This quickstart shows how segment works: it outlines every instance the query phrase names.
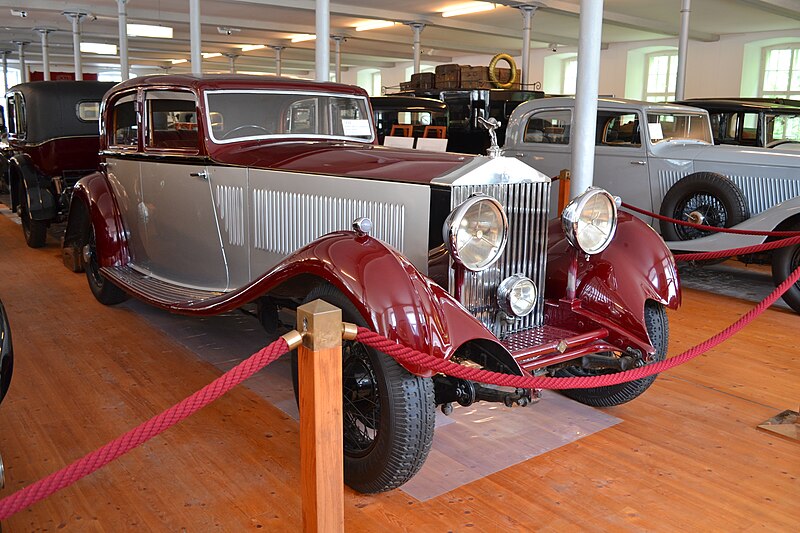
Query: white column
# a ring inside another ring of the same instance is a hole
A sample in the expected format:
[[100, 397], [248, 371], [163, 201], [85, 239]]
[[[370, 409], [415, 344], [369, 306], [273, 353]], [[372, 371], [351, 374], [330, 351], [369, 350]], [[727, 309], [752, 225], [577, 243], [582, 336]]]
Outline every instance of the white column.
[[316, 0], [316, 52], [315, 56], [316, 72], [316, 81], [329, 81], [330, 69], [330, 0]]
[[121, 80], [124, 81], [129, 79], [129, 75], [130, 69], [128, 53], [127, 24], [127, 17], [126, 4], [128, 0], [117, 0], [118, 6], [118, 22], [119, 44], [119, 51], [121, 75]]
[[40, 33], [41, 41], [41, 47], [43, 66], [43, 79], [47, 81], [51, 80], [49, 57], [49, 34], [55, 30], [51, 28], [34, 28], [34, 31], [38, 31]]
[[199, 0], [190, 0], [190, 51], [192, 74], [198, 76], [202, 75], [201, 37], [201, 22]]
[[23, 84], [29, 81], [29, 76], [28, 71], [25, 60], [24, 46], [30, 43], [26, 41], [11, 41], [18, 46], [19, 65], [20, 71], [20, 79]]
[[688, 50], [689, 30], [689, 24], [691, 5], [691, 0], [682, 0], [681, 15], [681, 24], [679, 38], [678, 63], [677, 70], [676, 89], [675, 100], [683, 100], [685, 96], [685, 86], [686, 64]]
[[575, 139], [575, 146], [572, 153], [571, 194], [573, 198], [582, 193], [593, 183], [598, 90], [603, 8], [603, 0], [580, 0], [580, 22], [578, 52], [578, 66], [573, 135]]
[[531, 20], [537, 6], [524, 5], [519, 7], [524, 20], [523, 21], [522, 57], [521, 72], [521, 88], [526, 91], [530, 82], [529, 74], [530, 70], [530, 52], [531, 30]]
[[334, 53], [335, 63], [335, 80], [337, 83], [341, 83], [341, 43], [346, 40], [344, 36], [335, 35], [337, 36], [332, 36], [334, 43], [335, 49]]
[[68, 11], [62, 13], [72, 22], [73, 45], [74, 61], [75, 79], [79, 81], [83, 79], [82, 60], [80, 48], [81, 38], [81, 24], [82, 20], [86, 15], [86, 13], [77, 11]]
[[421, 32], [426, 25], [422, 23], [414, 22], [409, 24], [413, 32], [413, 50], [414, 74], [419, 74], [421, 67], [421, 62], [420, 58], [421, 54]]
[[276, 76], [280, 77], [282, 75], [281, 72], [282, 66], [281, 64], [282, 60], [281, 56], [282, 54], [282, 50], [286, 47], [282, 46], [270, 46], [275, 52]]
[[2, 54], [2, 59], [3, 81], [3, 85], [4, 89], [3, 94], [8, 90], [8, 74], [7, 57], [10, 51], [6, 50], [1, 50], [0, 54]]
[[239, 54], [233, 53], [224, 53], [223, 55], [229, 59], [229, 69], [231, 74], [235, 74], [236, 72], [235, 61], [239, 56]]

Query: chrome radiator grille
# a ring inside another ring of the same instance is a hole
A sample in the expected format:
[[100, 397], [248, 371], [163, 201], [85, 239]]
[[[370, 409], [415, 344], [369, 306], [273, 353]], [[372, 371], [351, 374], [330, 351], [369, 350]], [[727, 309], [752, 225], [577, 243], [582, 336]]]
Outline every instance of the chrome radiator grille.
[[[509, 234], [507, 246], [498, 261], [487, 270], [480, 272], [466, 272], [460, 292], [460, 302], [500, 339], [511, 333], [543, 324], [543, 297], [545, 276], [547, 241], [547, 229], [550, 183], [524, 183], [456, 186], [452, 188], [451, 209], [459, 205], [474, 193], [481, 193], [494, 197], [505, 207], [509, 222]], [[509, 323], [498, 318], [497, 288], [506, 277], [521, 273], [535, 281], [539, 293], [536, 307], [530, 315]], [[449, 289], [452, 294], [458, 294], [454, 272], [450, 268]]]

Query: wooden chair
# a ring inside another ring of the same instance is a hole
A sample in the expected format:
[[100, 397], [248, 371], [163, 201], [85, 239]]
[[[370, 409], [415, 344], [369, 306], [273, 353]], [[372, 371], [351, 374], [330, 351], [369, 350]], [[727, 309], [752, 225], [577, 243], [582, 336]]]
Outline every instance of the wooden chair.
[[433, 138], [446, 139], [446, 126], [435, 126], [429, 125], [425, 126], [422, 137], [425, 138]]
[[391, 128], [389, 136], [394, 136], [413, 137], [413, 125], [394, 124]]

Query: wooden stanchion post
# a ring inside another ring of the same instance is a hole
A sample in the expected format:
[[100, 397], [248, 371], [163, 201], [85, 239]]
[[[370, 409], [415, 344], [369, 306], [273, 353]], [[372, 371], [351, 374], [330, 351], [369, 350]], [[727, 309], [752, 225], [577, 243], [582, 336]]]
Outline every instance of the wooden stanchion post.
[[558, 215], [560, 216], [570, 199], [570, 171], [567, 169], [562, 169], [559, 175], [559, 186], [558, 209]]
[[301, 483], [303, 529], [305, 533], [330, 533], [343, 531], [344, 518], [343, 505], [343, 441], [342, 388], [342, 317], [341, 310], [322, 300], [316, 300], [297, 309], [297, 328], [303, 335], [303, 342], [298, 349], [298, 371], [300, 399]]

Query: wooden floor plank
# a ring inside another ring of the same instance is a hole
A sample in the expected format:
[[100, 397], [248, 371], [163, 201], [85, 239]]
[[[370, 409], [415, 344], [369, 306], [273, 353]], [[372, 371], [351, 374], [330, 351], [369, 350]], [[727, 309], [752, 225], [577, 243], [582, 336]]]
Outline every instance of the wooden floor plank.
[[[361, 495], [345, 489], [345, 527], [350, 532], [399, 531], [731, 531], [758, 530], [794, 532], [800, 522], [800, 444], [755, 430], [756, 425], [784, 409], [797, 409], [800, 398], [800, 348], [796, 342], [800, 318], [790, 311], [770, 309], [753, 326], [709, 353], [660, 377], [648, 392], [632, 403], [606, 410], [624, 422], [421, 503], [400, 490], [378, 495]], [[92, 298], [84, 277], [63, 269], [55, 241], [39, 251], [25, 247], [19, 226], [0, 216], [0, 295], [11, 318], [16, 358], [15, 375], [8, 398], [0, 407], [0, 452], [6, 460], [8, 486], [0, 492], [2, 497], [74, 460], [180, 400], [217, 377], [220, 373], [130, 309], [103, 307]], [[299, 531], [300, 523], [298, 424], [250, 390], [241, 386], [203, 411], [105, 468], [3, 523], [3, 532], [52, 531]], [[720, 331], [748, 310], [752, 304], [700, 291], [685, 291], [683, 309], [670, 313], [672, 355]], [[514, 435], [505, 435], [497, 450], [514, 447]], [[546, 409], [546, 400], [530, 409]]]

